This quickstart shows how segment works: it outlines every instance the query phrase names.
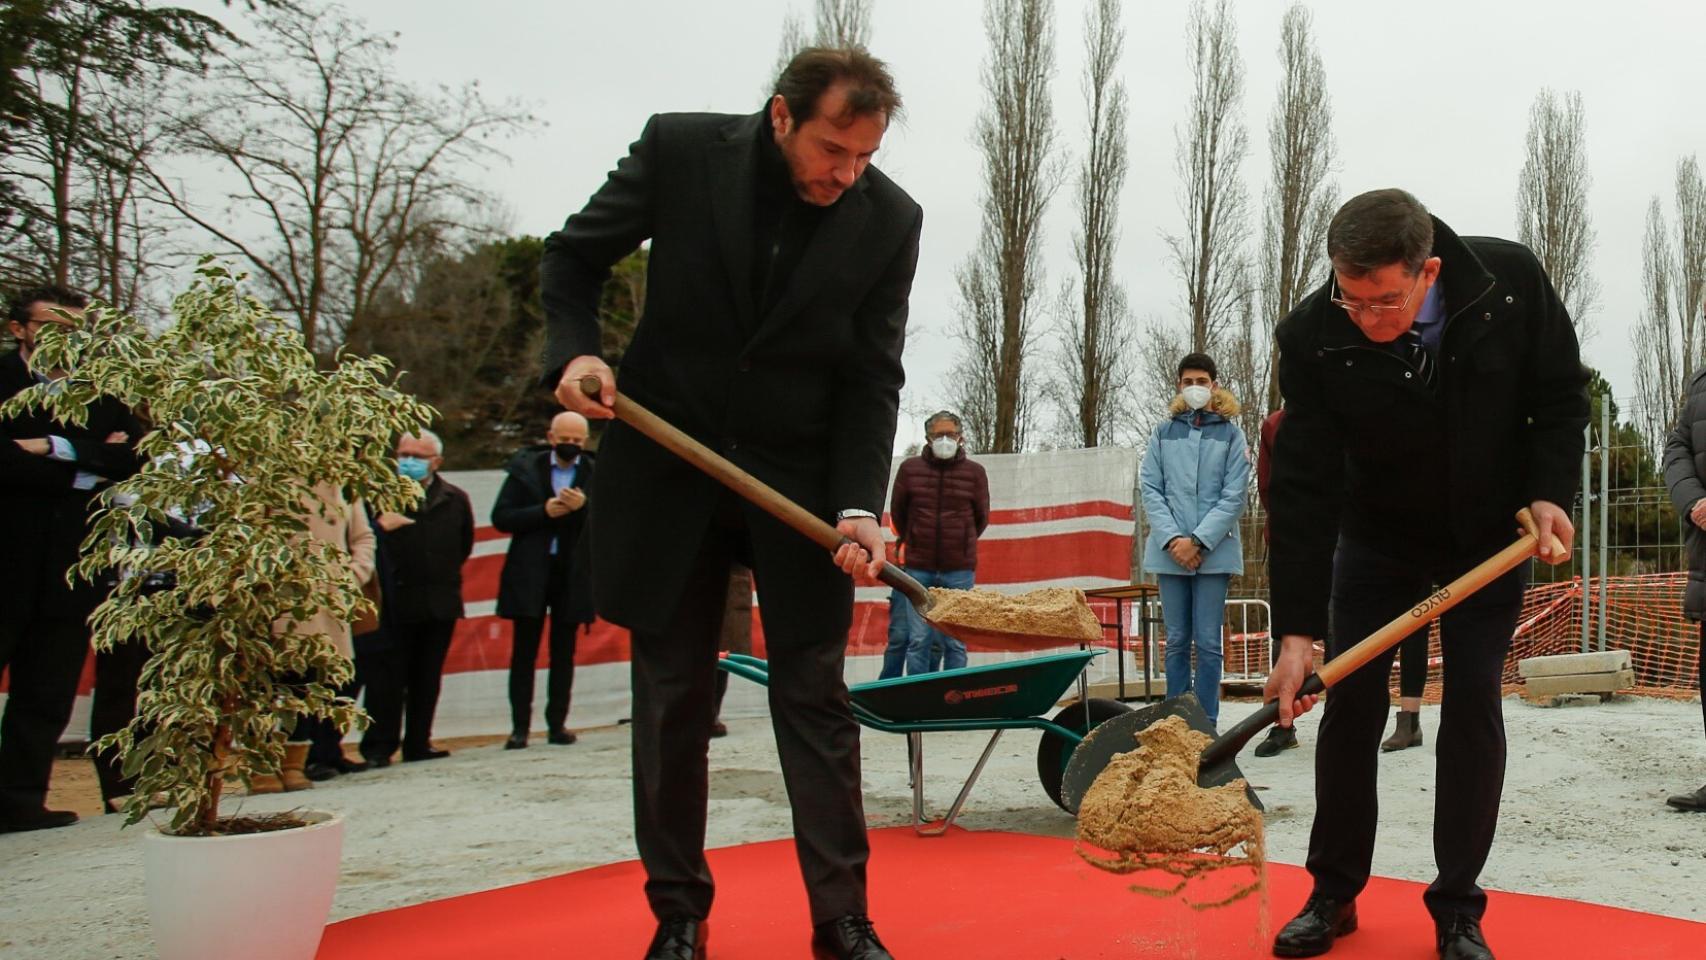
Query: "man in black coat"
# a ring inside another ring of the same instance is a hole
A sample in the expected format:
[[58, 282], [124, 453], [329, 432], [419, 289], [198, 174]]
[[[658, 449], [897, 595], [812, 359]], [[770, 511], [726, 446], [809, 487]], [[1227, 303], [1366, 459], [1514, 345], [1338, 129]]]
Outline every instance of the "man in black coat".
[[429, 430], [399, 438], [396, 451], [400, 472], [421, 484], [425, 496], [417, 506], [403, 514], [381, 514], [377, 519], [389, 568], [382, 582], [381, 625], [386, 641], [370, 656], [367, 701], [372, 722], [363, 735], [361, 749], [370, 762], [388, 759], [400, 746], [404, 762], [443, 758], [450, 752], [433, 747], [431, 733], [446, 658], [457, 622], [463, 617], [462, 568], [474, 546], [474, 516], [468, 495], [438, 474], [443, 461], [442, 440]]
[[[1297, 692], [1312, 669], [1312, 641], [1325, 638], [1334, 657], [1515, 539], [1517, 509], [1531, 508], [1545, 546], [1555, 534], [1563, 550], [1542, 553], [1551, 563], [1566, 559], [1573, 531], [1566, 508], [1576, 489], [1588, 410], [1586, 379], [1571, 321], [1535, 256], [1523, 245], [1492, 238], [1458, 236], [1403, 190], [1379, 190], [1353, 198], [1335, 215], [1327, 233], [1331, 278], [1284, 319], [1276, 331], [1287, 414], [1274, 441], [1271, 500], [1272, 617], [1283, 648], [1268, 682], [1267, 699], [1279, 699], [1282, 725], [1316, 701]], [[1480, 925], [1487, 898], [1476, 882], [1490, 850], [1498, 815], [1505, 760], [1500, 678], [1529, 575], [1526, 564], [1486, 586], [1443, 617], [1444, 699], [1439, 733], [1434, 843], [1439, 874], [1424, 896], [1444, 960], [1490, 959]], [[1356, 927], [1355, 899], [1369, 878], [1376, 826], [1376, 760], [1389, 702], [1390, 649], [1334, 686], [1321, 724], [1316, 762], [1316, 814], [1307, 863], [1315, 888], [1303, 910], [1275, 938], [1276, 956], [1314, 956]]]
[[513, 727], [505, 749], [521, 749], [528, 745], [539, 642], [549, 620], [549, 664], [545, 713], [549, 743], [571, 745], [577, 738], [566, 727], [572, 691], [577, 631], [593, 620], [589, 554], [583, 541], [589, 490], [594, 473], [592, 456], [584, 451], [589, 426], [583, 416], [567, 411], [553, 418], [545, 446], [529, 447], [517, 453], [506, 467], [506, 475], [492, 510], [493, 527], [512, 536], [498, 587], [497, 614], [512, 621], [512, 654], [508, 681]]
[[[1665, 481], [1677, 513], [1685, 519], [1688, 577], [1683, 600], [1683, 611], [1687, 619], [1702, 623], [1700, 637], [1706, 642], [1706, 368], [1691, 375], [1682, 412], [1665, 446], [1663, 462]], [[1692, 792], [1669, 797], [1666, 804], [1679, 810], [1706, 812], [1706, 785]], [[1706, 653], [1698, 657], [1702, 692], [1706, 695]], [[1703, 714], [1706, 714], [1706, 697], [1702, 697]]]
[[[77, 821], [75, 813], [44, 808], [54, 752], [74, 706], [78, 681], [89, 651], [88, 618], [111, 584], [82, 581], [68, 587], [65, 574], [76, 563], [97, 492], [139, 469], [134, 447], [144, 428], [127, 406], [103, 397], [92, 404], [83, 426], [59, 423], [39, 413], [0, 419], [0, 539], [10, 551], [6, 577], [0, 578], [0, 666], [9, 674], [9, 696], [0, 725], [0, 832], [60, 827]], [[86, 301], [81, 295], [57, 287], [21, 291], [9, 304], [8, 325], [20, 348], [0, 358], [0, 403], [36, 383], [51, 384], [65, 373], [34, 368], [29, 361], [45, 325], [74, 323]]]
[[[810, 49], [786, 66], [766, 109], [754, 115], [656, 115], [587, 206], [547, 240], [540, 274], [547, 317], [546, 376], [567, 408], [609, 418], [615, 380], [600, 356], [599, 295], [610, 266], [650, 237], [647, 305], [621, 366], [623, 391], [839, 529], [850, 541], [833, 557], [620, 422], [604, 435], [591, 525], [598, 613], [632, 631], [636, 832], [651, 906], [660, 923], [648, 957], [701, 957], [713, 888], [704, 857], [708, 737], [713, 721], [717, 642], [732, 561], [754, 569], [768, 647], [773, 725], [791, 804], [817, 949], [835, 957], [888, 958], [867, 917], [865, 872], [868, 850], [860, 786], [859, 741], [842, 674], [852, 599], [851, 571], [880, 565], [883, 544], [876, 519], [885, 493], [903, 370], [900, 357], [922, 216], [917, 203], [869, 162], [900, 103], [885, 66], [861, 50]], [[597, 376], [604, 386], [594, 401], [579, 392], [582, 376]]]

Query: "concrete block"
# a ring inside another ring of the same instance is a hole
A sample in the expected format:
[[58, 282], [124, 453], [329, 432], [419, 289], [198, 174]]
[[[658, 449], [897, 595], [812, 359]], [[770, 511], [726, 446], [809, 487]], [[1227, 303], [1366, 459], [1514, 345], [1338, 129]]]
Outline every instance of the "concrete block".
[[1633, 669], [1629, 650], [1608, 650], [1600, 652], [1533, 657], [1519, 661], [1519, 675], [1524, 678], [1548, 677], [1583, 674], [1611, 673]]
[[1612, 672], [1555, 676], [1531, 677], [1526, 682], [1526, 694], [1531, 697], [1543, 697], [1574, 693], [1607, 693], [1634, 687], [1634, 674], [1632, 670], [1620, 670]]

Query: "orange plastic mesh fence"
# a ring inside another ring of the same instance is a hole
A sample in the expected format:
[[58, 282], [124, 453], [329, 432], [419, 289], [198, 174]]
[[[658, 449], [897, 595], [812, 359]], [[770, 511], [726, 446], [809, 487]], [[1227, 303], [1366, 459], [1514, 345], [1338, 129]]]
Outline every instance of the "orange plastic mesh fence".
[[[1686, 572], [1593, 578], [1590, 584], [1593, 601], [1588, 628], [1588, 651], [1600, 650], [1598, 624], [1602, 599], [1605, 605], [1605, 650], [1630, 650], [1637, 687], [1661, 693], [1694, 691], [1700, 688], [1701, 626], [1684, 618], [1681, 607]], [[1518, 661], [1531, 657], [1582, 652], [1584, 604], [1581, 579], [1532, 585], [1527, 593], [1503, 673], [1504, 684], [1519, 684]], [[1266, 674], [1270, 636], [1263, 622], [1240, 623], [1240, 615], [1229, 610], [1223, 642], [1224, 668], [1228, 676]], [[1438, 621], [1429, 630], [1429, 682], [1434, 686], [1442, 679]], [[1142, 658], [1135, 603], [1127, 624], [1128, 647], [1139, 664]], [[1112, 604], [1092, 603], [1100, 620], [1112, 623]], [[1153, 627], [1160, 649], [1165, 647], [1165, 629], [1158, 623]], [[1160, 621], [1159, 603], [1151, 607], [1151, 616]], [[1394, 656], [1393, 683], [1396, 688], [1398, 664]]]

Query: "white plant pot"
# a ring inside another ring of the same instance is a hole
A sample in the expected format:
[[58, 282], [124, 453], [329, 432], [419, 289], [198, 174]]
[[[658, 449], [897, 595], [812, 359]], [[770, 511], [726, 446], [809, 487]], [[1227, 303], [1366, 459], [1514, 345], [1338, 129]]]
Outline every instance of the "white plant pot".
[[310, 825], [300, 828], [255, 834], [218, 837], [174, 837], [150, 829], [143, 838], [146, 889], [152, 932], [161, 960], [312, 960], [317, 951], [336, 888], [344, 829], [343, 819], [335, 814], [310, 812], [301, 815]]

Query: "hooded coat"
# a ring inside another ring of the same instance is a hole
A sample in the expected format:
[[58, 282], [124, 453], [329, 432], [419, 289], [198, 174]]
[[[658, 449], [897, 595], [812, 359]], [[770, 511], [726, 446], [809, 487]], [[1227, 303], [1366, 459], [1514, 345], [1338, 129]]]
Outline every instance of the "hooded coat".
[[[1240, 574], [1244, 571], [1239, 522], [1245, 508], [1251, 468], [1247, 442], [1234, 418], [1242, 408], [1231, 392], [1217, 386], [1204, 410], [1192, 412], [1181, 395], [1169, 407], [1169, 417], [1153, 433], [1139, 473], [1139, 484], [1149, 527], [1143, 559], [1145, 572], [1173, 575]], [[1164, 549], [1173, 537], [1194, 537], [1207, 552], [1196, 571], [1186, 570]]]

